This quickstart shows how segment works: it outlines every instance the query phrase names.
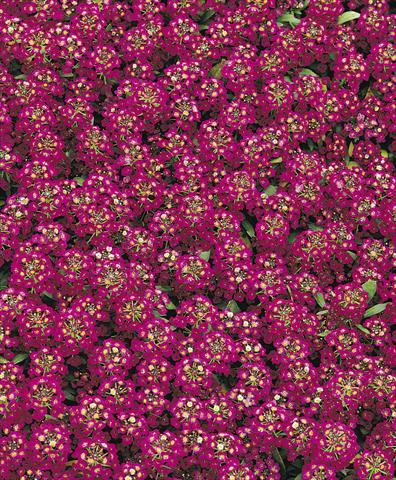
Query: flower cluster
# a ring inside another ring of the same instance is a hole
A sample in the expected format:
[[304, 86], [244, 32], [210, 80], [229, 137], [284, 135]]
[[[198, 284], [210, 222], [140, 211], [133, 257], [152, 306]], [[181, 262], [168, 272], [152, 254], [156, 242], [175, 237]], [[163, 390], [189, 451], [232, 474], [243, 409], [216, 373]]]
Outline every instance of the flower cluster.
[[394, 475], [396, 416], [395, 336], [396, 312], [396, 279], [395, 74], [396, 68], [395, 19], [386, 0], [8, 0], [0, 3], [0, 480], [392, 480]]

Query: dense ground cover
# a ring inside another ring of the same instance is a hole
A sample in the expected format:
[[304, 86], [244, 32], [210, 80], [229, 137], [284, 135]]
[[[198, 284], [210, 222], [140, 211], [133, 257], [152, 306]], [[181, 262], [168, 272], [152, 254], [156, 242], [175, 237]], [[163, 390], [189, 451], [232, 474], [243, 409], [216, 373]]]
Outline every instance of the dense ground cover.
[[395, 315], [396, 309], [396, 184], [393, 161], [395, 124], [394, 77], [396, 69], [395, 19], [386, 0], [230, 0], [0, 0], [0, 480], [99, 479], [286, 480], [393, 480], [396, 437]]

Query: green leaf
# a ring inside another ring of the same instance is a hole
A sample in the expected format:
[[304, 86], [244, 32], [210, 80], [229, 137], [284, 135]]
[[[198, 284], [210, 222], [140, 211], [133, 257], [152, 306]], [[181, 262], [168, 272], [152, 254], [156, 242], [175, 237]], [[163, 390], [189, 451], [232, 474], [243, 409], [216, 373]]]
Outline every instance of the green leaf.
[[322, 338], [326, 337], [329, 333], [332, 333], [328, 330], [325, 331], [318, 334], [318, 336]]
[[245, 230], [247, 234], [250, 238], [254, 238], [255, 236], [255, 232], [254, 228], [251, 224], [251, 223], [246, 220], [243, 220], [242, 223], [242, 225]]
[[209, 9], [205, 11], [199, 20], [199, 21], [202, 25], [204, 23], [215, 15], [215, 14], [214, 10], [213, 10], [209, 8]]
[[224, 60], [223, 58], [220, 62], [213, 66], [211, 70], [209, 71], [209, 75], [217, 79], [220, 79], [222, 70], [226, 62], [225, 58]]
[[167, 310], [175, 310], [176, 308], [176, 306], [172, 303], [174, 302], [170, 302], [167, 304], [166, 305]]
[[85, 179], [86, 178], [80, 177], [74, 177], [73, 180], [77, 182], [76, 183], [80, 186], [82, 186]]
[[294, 480], [301, 480], [302, 476], [302, 474], [298, 474], [295, 478]]
[[355, 326], [361, 331], [366, 334], [370, 334], [370, 331], [362, 325], [358, 324]]
[[200, 258], [206, 261], [209, 261], [211, 250], [206, 251], [202, 252], [201, 252], [199, 256], [200, 256]]
[[280, 465], [282, 474], [282, 476], [284, 476], [286, 472], [286, 468], [282, 457], [278, 449], [279, 448], [275, 448], [273, 452], [273, 456], [276, 462]]
[[347, 168], [351, 169], [352, 168], [359, 165], [357, 162], [353, 161], [348, 161], [347, 164]]
[[65, 398], [70, 401], [74, 401], [75, 399], [75, 393], [71, 388], [67, 388], [64, 390]]
[[369, 300], [371, 300], [374, 296], [376, 294], [377, 286], [377, 282], [374, 280], [372, 280], [370, 279], [362, 285], [362, 288], [367, 292], [369, 296]]
[[298, 231], [296, 230], [294, 231], [292, 231], [288, 237], [288, 243], [291, 244], [294, 242], [298, 233]]
[[283, 160], [282, 157], [277, 157], [271, 160], [270, 161], [271, 164], [277, 164], [282, 163]]
[[16, 355], [15, 355], [12, 361], [13, 361], [14, 364], [18, 364], [23, 362], [25, 359], [29, 357], [29, 355], [27, 354], [21, 353]]
[[306, 75], [316, 76], [316, 77], [318, 76], [315, 72], [310, 69], [306, 68], [302, 68], [299, 74], [301, 75], [299, 76], [308, 76]]
[[3, 272], [0, 272], [0, 287], [6, 288], [8, 283], [9, 273], [5, 271], [1, 271]]
[[360, 17], [360, 13], [359, 13], [355, 11], [347, 11], [338, 17], [337, 22], [340, 25], [357, 19]]
[[297, 18], [291, 13], [288, 13], [290, 12], [284, 14], [276, 20], [278, 25], [288, 24], [292, 27], [293, 27], [297, 26], [300, 22], [301, 20]]
[[307, 140], [307, 144], [309, 149], [311, 152], [315, 149], [315, 145], [317, 145], [311, 140], [313, 139], [309, 138]]
[[312, 223], [309, 223], [308, 226], [309, 229], [315, 231], [323, 231], [323, 227]]
[[252, 245], [248, 236], [243, 233], [241, 233], [240, 237], [244, 243], [246, 247], [250, 250], [252, 250]]
[[356, 260], [357, 256], [353, 251], [348, 250], [347, 253], [351, 256], [353, 260]]
[[234, 300], [230, 300], [232, 301], [229, 301], [226, 308], [234, 313], [238, 313], [241, 312], [241, 311], [236, 301]]
[[324, 297], [322, 293], [319, 293], [314, 296], [314, 297], [318, 305], [322, 308], [324, 307], [326, 302], [325, 301]]
[[4, 364], [8, 363], [8, 360], [1, 356], [0, 357], [0, 364]]
[[155, 288], [159, 290], [164, 292], [168, 292], [172, 290], [172, 288], [170, 286], [166, 285], [157, 285]]
[[160, 318], [164, 319], [164, 317], [156, 310], [153, 311], [153, 316], [156, 318]]
[[45, 417], [46, 420], [55, 420], [56, 422], [57, 418], [49, 414], [46, 414]]
[[277, 189], [278, 188], [272, 185], [268, 186], [264, 191], [264, 193], [268, 196], [274, 195], [276, 193]]
[[386, 309], [386, 306], [391, 302], [385, 302], [387, 303], [378, 304], [366, 310], [364, 314], [364, 318], [368, 318], [372, 316], [376, 315], [382, 312]]

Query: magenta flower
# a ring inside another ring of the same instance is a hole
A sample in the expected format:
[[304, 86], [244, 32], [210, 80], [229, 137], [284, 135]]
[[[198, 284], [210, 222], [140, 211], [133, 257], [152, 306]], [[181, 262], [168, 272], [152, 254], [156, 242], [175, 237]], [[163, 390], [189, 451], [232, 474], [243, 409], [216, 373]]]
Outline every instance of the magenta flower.
[[396, 403], [395, 348], [396, 279], [395, 78], [394, 13], [388, 0], [228, 0], [11, 0], [0, 4], [0, 480], [320, 480], [394, 480]]

